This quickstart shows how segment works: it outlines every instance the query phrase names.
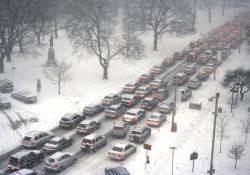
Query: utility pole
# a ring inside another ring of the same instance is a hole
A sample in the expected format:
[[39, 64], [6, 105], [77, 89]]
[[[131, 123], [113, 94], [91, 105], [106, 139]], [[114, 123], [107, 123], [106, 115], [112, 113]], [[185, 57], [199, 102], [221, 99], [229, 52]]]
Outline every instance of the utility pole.
[[174, 121], [174, 118], [176, 114], [176, 100], [177, 96], [176, 98], [177, 94], [177, 86], [175, 86], [174, 102], [174, 107], [172, 115], [171, 128], [171, 132], [176, 132], [176, 128], [177, 130], [176, 125]]
[[172, 146], [172, 147], [169, 148], [172, 150], [172, 175], [173, 175], [173, 170], [174, 156], [174, 152], [177, 147]]
[[216, 96], [215, 106], [214, 117], [213, 132], [212, 141], [212, 145], [211, 156], [210, 167], [209, 171], [206, 172], [210, 174], [208, 175], [213, 175], [215, 173], [215, 169], [213, 168], [213, 164], [214, 148], [215, 137], [216, 123], [217, 116], [218, 106], [218, 102], [219, 94], [217, 91]]

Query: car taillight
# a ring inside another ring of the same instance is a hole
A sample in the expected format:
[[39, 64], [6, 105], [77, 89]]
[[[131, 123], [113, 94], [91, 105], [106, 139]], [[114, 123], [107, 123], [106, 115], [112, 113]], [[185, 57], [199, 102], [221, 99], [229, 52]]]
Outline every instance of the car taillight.
[[132, 105], [132, 100], [130, 101], [128, 101], [128, 105]]

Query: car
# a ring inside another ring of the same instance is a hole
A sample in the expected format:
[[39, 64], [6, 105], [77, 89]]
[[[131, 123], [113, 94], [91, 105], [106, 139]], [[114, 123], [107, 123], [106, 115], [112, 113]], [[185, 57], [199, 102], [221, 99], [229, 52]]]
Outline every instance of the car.
[[126, 122], [115, 122], [113, 125], [111, 132], [111, 135], [112, 137], [125, 138], [129, 129], [129, 124]]
[[191, 89], [198, 89], [201, 85], [201, 81], [197, 79], [192, 79], [187, 82], [187, 87]]
[[122, 98], [121, 105], [125, 107], [131, 108], [133, 107], [140, 102], [140, 97], [139, 97], [135, 95], [130, 95], [126, 94], [122, 96]]
[[8, 168], [11, 170], [19, 170], [25, 168], [31, 168], [43, 162], [44, 156], [43, 152], [39, 150], [22, 150], [10, 156], [9, 160], [8, 161]]
[[96, 121], [92, 120], [85, 120], [83, 121], [77, 126], [76, 131], [77, 134], [89, 134], [99, 129], [100, 129], [101, 125], [101, 122]]
[[3, 93], [9, 93], [13, 91], [13, 84], [10, 80], [6, 79], [0, 79], [0, 92]]
[[77, 159], [73, 154], [64, 152], [57, 152], [48, 157], [44, 163], [44, 167], [46, 171], [59, 172], [60, 172], [67, 168], [75, 163], [76, 163]]
[[119, 103], [121, 100], [121, 96], [116, 94], [111, 94], [113, 93], [106, 95], [102, 100], [102, 105], [105, 106], [109, 106]]
[[183, 53], [179, 52], [175, 52], [173, 55], [173, 59], [176, 60], [180, 60], [184, 58], [185, 57]]
[[169, 96], [169, 92], [168, 89], [164, 88], [159, 88], [161, 89], [158, 89], [152, 93], [152, 97], [157, 100], [159, 101], [163, 101], [164, 100]]
[[200, 70], [197, 75], [196, 78], [202, 81], [206, 81], [209, 77], [209, 73], [206, 71]]
[[16, 91], [17, 92], [13, 92], [11, 95], [11, 97], [17, 100], [27, 104], [33, 104], [37, 102], [37, 96], [32, 93], [29, 91]]
[[151, 135], [151, 129], [147, 127], [137, 127], [132, 130], [130, 135], [129, 136], [129, 140], [130, 142], [139, 143], [144, 143], [147, 138]]
[[28, 133], [23, 137], [22, 142], [22, 146], [25, 148], [39, 148], [49, 141], [53, 136], [54, 138], [54, 136], [51, 132], [39, 131], [34, 130], [34, 131]]
[[204, 72], [205, 71], [210, 74], [214, 72], [216, 68], [216, 65], [212, 63], [207, 63], [206, 66], [205, 66], [202, 68]]
[[142, 75], [141, 75], [139, 79], [139, 83], [143, 84], [147, 84], [154, 80], [155, 76], [152, 74], [144, 74]]
[[130, 175], [130, 174], [126, 168], [122, 166], [114, 166], [110, 167], [105, 167], [105, 171], [104, 169], [105, 175]]
[[0, 97], [0, 109], [9, 109], [11, 107], [11, 103], [8, 99], [7, 97], [1, 96]]
[[125, 107], [120, 104], [116, 105], [113, 105], [109, 107], [107, 107], [107, 109], [105, 111], [105, 117], [108, 118], [117, 118], [125, 113]]
[[152, 92], [152, 88], [151, 88], [147, 86], [141, 86], [136, 90], [135, 95], [141, 98], [143, 98], [151, 94]]
[[192, 75], [192, 74], [196, 73], [196, 69], [197, 71], [196, 66], [195, 64], [189, 64], [191, 65], [187, 65], [184, 69], [184, 73], [188, 75]]
[[72, 145], [73, 141], [73, 138], [71, 137], [65, 137], [58, 136], [51, 138], [43, 147], [43, 151], [50, 154], [50, 153], [54, 153], [55, 152], [60, 151]]
[[148, 97], [144, 99], [140, 105], [140, 108], [148, 111], [152, 111], [153, 109], [157, 107], [158, 103], [158, 100], [155, 99], [150, 97]]
[[85, 136], [82, 141], [80, 146], [81, 150], [82, 151], [87, 152], [85, 151], [90, 151], [90, 150], [94, 152], [98, 149], [106, 145], [107, 143], [107, 137], [104, 135], [100, 135], [96, 133], [92, 133], [92, 134]]
[[154, 112], [147, 120], [147, 125], [150, 126], [157, 126], [157, 127], [161, 126], [162, 123], [166, 121], [166, 114], [158, 112]]
[[123, 93], [132, 94], [133, 94], [140, 85], [139, 83], [128, 83], [123, 87], [122, 91]]
[[174, 77], [173, 84], [178, 86], [182, 86], [183, 85], [189, 80], [189, 76], [184, 73], [185, 72], [179, 72], [181, 73], [177, 73]]
[[135, 152], [136, 152], [136, 148], [137, 149], [135, 144], [131, 143], [123, 142], [119, 143], [118, 143], [114, 145], [110, 151], [108, 151], [108, 157], [114, 160], [124, 160], [130, 155]]
[[142, 109], [134, 108], [129, 110], [123, 115], [123, 120], [124, 122], [128, 122], [130, 124], [135, 124], [139, 121], [146, 117], [146, 111]]
[[169, 67], [175, 64], [175, 62], [173, 58], [172, 57], [169, 57], [165, 58], [162, 62], [162, 66]]
[[199, 54], [201, 55], [198, 55], [197, 59], [197, 63], [200, 64], [205, 64], [209, 61], [209, 57], [208, 56], [204, 54]]
[[59, 122], [59, 126], [62, 128], [68, 128], [72, 129], [76, 127], [79, 123], [85, 119], [86, 119], [86, 116], [78, 114], [79, 113], [68, 113], [66, 114], [61, 118]]
[[189, 88], [185, 86], [180, 88], [179, 89], [180, 93], [181, 91], [181, 101], [185, 101], [192, 96], [192, 90]]
[[88, 117], [91, 117], [96, 115], [104, 111], [104, 109], [105, 109], [103, 105], [99, 104], [90, 104], [86, 106], [85, 106], [83, 110], [83, 114]]
[[199, 51], [194, 52], [196, 51], [194, 51], [187, 54], [187, 61], [191, 62], [195, 62], [197, 58], [197, 52]]
[[168, 102], [164, 101], [166, 102], [161, 103], [158, 108], [158, 112], [162, 113], [166, 113], [167, 114], [173, 111], [173, 110], [175, 106], [176, 105], [172, 102]]
[[164, 82], [166, 81], [159, 79], [157, 79], [153, 81], [149, 84], [149, 87], [153, 89], [154, 90], [159, 88], [166, 87], [167, 86], [167, 82]]
[[161, 65], [155, 65], [150, 69], [150, 73], [156, 75], [161, 74], [164, 70], [165, 72], [165, 67]]
[[[25, 169], [21, 169], [17, 171], [10, 174], [8, 175], [45, 175], [45, 173], [41, 171], [36, 171], [31, 169], [27, 169], [23, 168]], [[0, 174], [1, 175], [1, 172]]]

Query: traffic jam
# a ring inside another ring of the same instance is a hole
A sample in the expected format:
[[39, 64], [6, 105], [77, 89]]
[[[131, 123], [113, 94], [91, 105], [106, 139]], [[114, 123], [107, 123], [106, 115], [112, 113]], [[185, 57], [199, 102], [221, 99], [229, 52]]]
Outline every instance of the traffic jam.
[[[203, 82], [215, 76], [216, 70], [230, 54], [232, 49], [236, 49], [242, 43], [241, 34], [241, 23], [248, 16], [242, 13], [232, 20], [218, 27], [196, 41], [191, 41], [188, 46], [181, 51], [173, 53], [173, 56], [167, 56], [160, 65], [155, 65], [146, 73], [140, 76], [136, 82], [126, 84], [119, 93], [112, 93], [105, 96], [100, 103], [86, 105], [81, 114], [75, 113], [70, 113], [66, 114], [60, 119], [58, 128], [48, 132], [40, 131], [33, 131], [25, 135], [21, 143], [22, 147], [11, 155], [5, 160], [6, 172], [13, 175], [24, 172], [36, 174], [47, 174], [51, 172], [60, 172], [76, 163], [82, 163], [78, 159], [87, 154], [94, 157], [96, 152], [104, 147], [110, 148], [106, 155], [111, 160], [118, 161], [122, 161], [131, 155], [136, 156], [136, 150], [144, 144], [154, 131], [153, 128], [162, 126], [167, 120], [175, 109], [175, 102], [173, 97], [174, 91], [179, 91], [181, 101], [187, 101], [197, 89], [201, 87]], [[33, 103], [37, 100], [33, 96], [31, 100], [23, 100], [20, 95], [12, 93], [11, 97], [26, 103]], [[0, 104], [7, 108], [11, 105], [7, 101], [0, 96]], [[0, 87], [3, 87], [6, 80], [0, 80]], [[115, 141], [114, 145], [109, 144], [111, 140]], [[66, 150], [74, 150], [73, 154]], [[175, 127], [174, 131], [178, 130]]]

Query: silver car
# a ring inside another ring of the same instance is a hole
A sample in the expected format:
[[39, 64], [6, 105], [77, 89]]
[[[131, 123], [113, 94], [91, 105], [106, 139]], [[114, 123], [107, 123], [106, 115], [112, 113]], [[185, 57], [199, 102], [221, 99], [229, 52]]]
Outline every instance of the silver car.
[[112, 149], [108, 152], [108, 156], [112, 159], [117, 160], [125, 160], [128, 156], [136, 151], [136, 145], [132, 143], [124, 142], [120, 143], [118, 143], [112, 147]]
[[64, 152], [56, 152], [48, 158], [47, 159], [44, 164], [45, 170], [50, 171], [56, 172], [60, 172], [70, 166], [74, 164], [77, 160], [73, 154]]

